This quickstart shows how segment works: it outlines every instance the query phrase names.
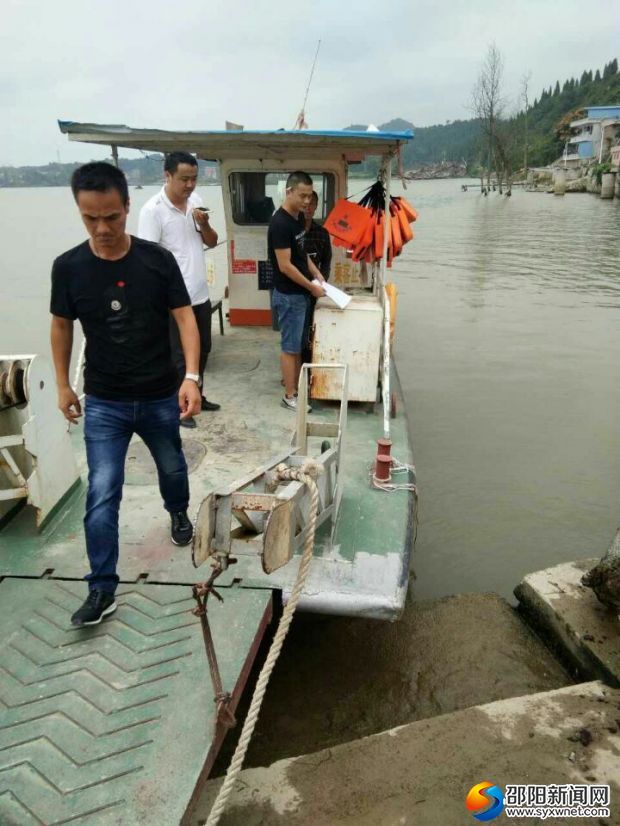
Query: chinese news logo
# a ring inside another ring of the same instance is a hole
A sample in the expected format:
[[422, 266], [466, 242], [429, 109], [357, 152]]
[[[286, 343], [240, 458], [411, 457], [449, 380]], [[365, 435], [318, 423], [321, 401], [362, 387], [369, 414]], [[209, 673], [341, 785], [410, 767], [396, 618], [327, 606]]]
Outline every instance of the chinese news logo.
[[502, 811], [504, 807], [503, 796], [502, 790], [496, 785], [488, 781], [484, 781], [473, 786], [467, 794], [465, 803], [467, 808], [477, 820], [484, 822], [489, 821], [497, 817]]
[[465, 801], [466, 807], [478, 821], [486, 822], [495, 819], [504, 811], [507, 818], [534, 817], [544, 821], [550, 818], [598, 818], [610, 816], [610, 786], [605, 784], [507, 784], [505, 794], [499, 786], [486, 781], [474, 785], [467, 794]]

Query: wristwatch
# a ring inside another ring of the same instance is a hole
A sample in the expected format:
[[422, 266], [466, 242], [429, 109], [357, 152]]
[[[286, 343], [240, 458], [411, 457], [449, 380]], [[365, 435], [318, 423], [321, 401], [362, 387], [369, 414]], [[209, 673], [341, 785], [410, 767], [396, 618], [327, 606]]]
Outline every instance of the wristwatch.
[[190, 373], [186, 373], [185, 376], [186, 381], [188, 379], [193, 381], [197, 383], [198, 384], [200, 378], [198, 374]]

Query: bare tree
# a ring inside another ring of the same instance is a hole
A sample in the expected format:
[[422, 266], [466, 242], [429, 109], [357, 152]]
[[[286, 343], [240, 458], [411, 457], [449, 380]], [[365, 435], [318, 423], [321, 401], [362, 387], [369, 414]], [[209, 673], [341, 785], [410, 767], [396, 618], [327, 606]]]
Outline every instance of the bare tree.
[[521, 148], [520, 142], [516, 133], [512, 126], [513, 119], [509, 120], [497, 120], [494, 145], [494, 159], [500, 194], [503, 192], [503, 184], [505, 183], [509, 194], [511, 193], [512, 179], [515, 162], [518, 156], [518, 152]]
[[497, 124], [502, 115], [504, 104], [502, 93], [503, 65], [503, 59], [500, 52], [495, 43], [488, 45], [487, 53], [472, 92], [472, 108], [476, 116], [480, 121], [486, 144], [487, 164], [487, 187], [490, 186], [492, 164], [495, 153], [495, 146], [497, 138]]
[[529, 71], [521, 77], [521, 100], [524, 111], [524, 175], [527, 181], [528, 165], [528, 121], [529, 99], [529, 87], [532, 73]]

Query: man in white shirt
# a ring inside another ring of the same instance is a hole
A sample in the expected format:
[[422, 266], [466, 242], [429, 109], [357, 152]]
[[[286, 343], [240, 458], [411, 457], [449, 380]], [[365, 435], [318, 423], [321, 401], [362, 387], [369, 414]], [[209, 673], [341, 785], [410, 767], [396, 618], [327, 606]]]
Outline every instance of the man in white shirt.
[[[204, 209], [202, 199], [195, 191], [198, 175], [198, 164], [194, 156], [186, 152], [174, 152], [166, 155], [164, 164], [165, 184], [159, 193], [151, 198], [140, 210], [138, 237], [160, 244], [173, 254], [179, 266], [189, 294], [200, 335], [200, 351], [199, 372], [201, 389], [203, 385], [203, 375], [211, 345], [211, 308], [205, 266], [203, 244], [211, 248], [216, 246], [218, 239], [216, 231], [210, 226], [208, 212]], [[185, 363], [177, 326], [171, 322], [170, 333], [173, 359], [181, 382], [186, 372]], [[218, 410], [221, 405], [208, 401], [202, 391], [201, 410]], [[181, 420], [180, 424], [185, 427], [196, 428], [196, 422], [192, 416]]]

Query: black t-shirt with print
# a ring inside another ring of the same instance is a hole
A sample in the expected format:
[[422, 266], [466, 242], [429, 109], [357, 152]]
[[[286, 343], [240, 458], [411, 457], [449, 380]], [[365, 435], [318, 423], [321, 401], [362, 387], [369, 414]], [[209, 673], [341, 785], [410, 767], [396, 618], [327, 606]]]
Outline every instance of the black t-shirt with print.
[[280, 207], [271, 218], [268, 231], [268, 254], [274, 273], [273, 286], [280, 292], [290, 294], [308, 294], [308, 291], [280, 271], [277, 264], [275, 249], [291, 249], [291, 263], [309, 280], [313, 280], [309, 272], [305, 247], [305, 223], [303, 213], [296, 219]]
[[52, 269], [51, 314], [69, 319], [79, 319], [86, 339], [84, 381], [84, 392], [108, 400], [134, 400], [163, 398], [174, 393], [178, 385], [178, 378], [172, 362], [169, 339], [169, 311], [191, 304], [180, 270], [172, 254], [158, 245], [132, 236], [130, 249], [122, 259], [110, 261], [96, 257], [86, 241], [55, 259]]

